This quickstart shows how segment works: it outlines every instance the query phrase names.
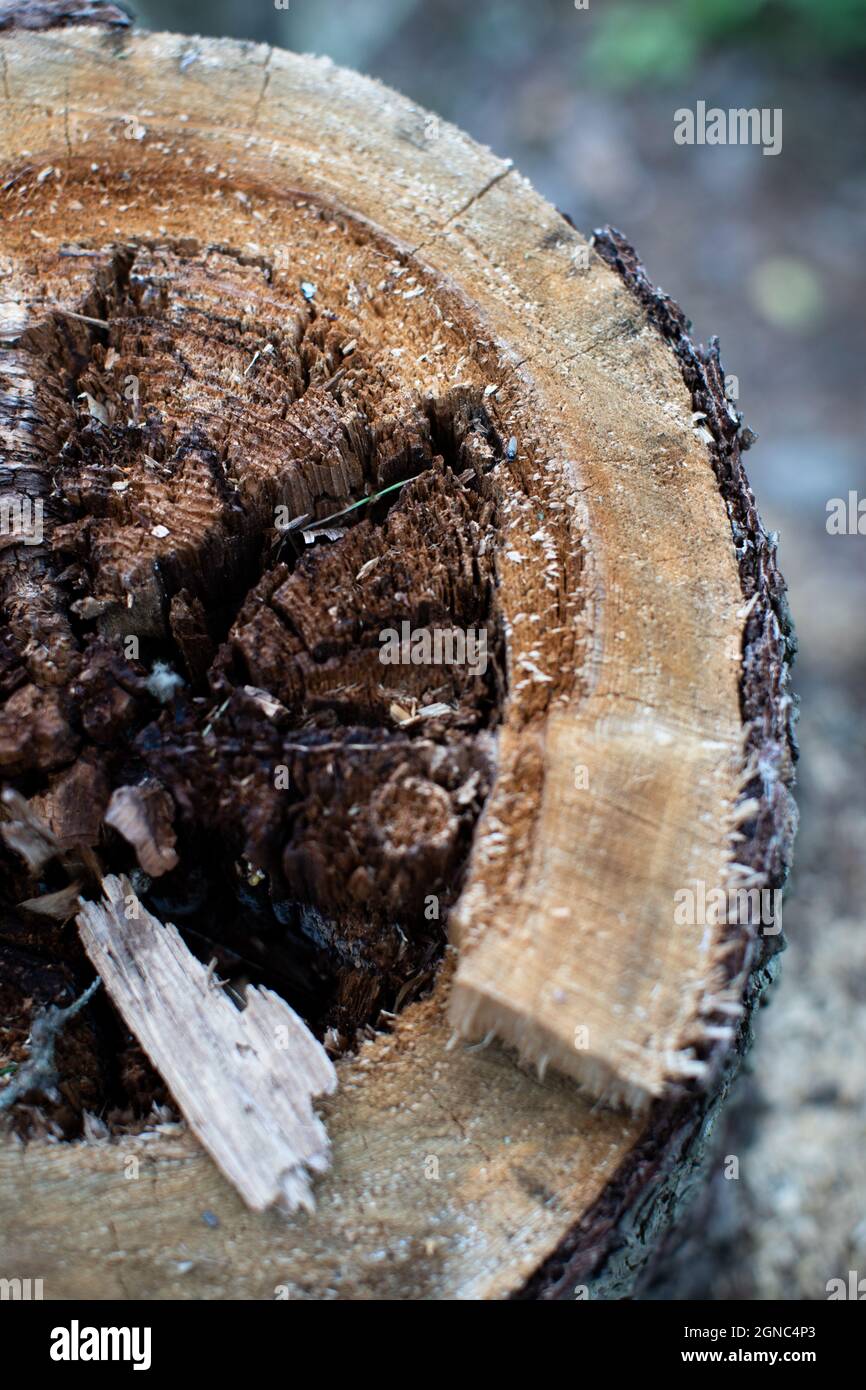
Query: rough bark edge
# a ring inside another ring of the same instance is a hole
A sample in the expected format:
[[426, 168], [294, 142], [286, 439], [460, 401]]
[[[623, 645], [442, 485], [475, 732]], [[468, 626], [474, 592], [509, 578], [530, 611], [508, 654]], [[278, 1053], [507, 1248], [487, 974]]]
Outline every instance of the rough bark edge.
[[42, 31], [80, 25], [102, 25], [112, 29], [131, 27], [133, 21], [129, 14], [121, 7], [106, 0], [0, 0], [0, 31], [17, 30]]
[[[740, 805], [755, 798], [760, 809], [741, 826], [736, 859], [762, 876], [770, 889], [781, 889], [788, 878], [798, 811], [790, 789], [798, 751], [795, 734], [796, 704], [787, 687], [797, 645], [784, 582], [776, 561], [777, 536], [765, 532], [741, 458], [755, 438], [725, 396], [718, 338], [712, 337], [707, 348], [693, 344], [688, 335], [691, 325], [677, 304], [651, 283], [633, 247], [615, 228], [596, 230], [591, 244], [645, 309], [649, 321], [673, 347], [695, 410], [703, 413], [713, 441], [707, 447], [730, 521], [746, 610], [740, 690], [745, 739]], [[759, 935], [749, 940], [744, 932], [743, 954], [732, 952], [726, 959], [730, 983], [745, 967], [744, 1016], [735, 1041], [723, 1059], [712, 1093], [654, 1105], [643, 1139], [636, 1145], [598, 1200], [513, 1298], [519, 1300], [573, 1300], [576, 1286], [587, 1286], [590, 1298], [628, 1298], [655, 1245], [679, 1216], [703, 1176], [712, 1150], [710, 1139], [717, 1117], [753, 1039], [752, 1016], [778, 969], [777, 953], [784, 948], [784, 936]]]

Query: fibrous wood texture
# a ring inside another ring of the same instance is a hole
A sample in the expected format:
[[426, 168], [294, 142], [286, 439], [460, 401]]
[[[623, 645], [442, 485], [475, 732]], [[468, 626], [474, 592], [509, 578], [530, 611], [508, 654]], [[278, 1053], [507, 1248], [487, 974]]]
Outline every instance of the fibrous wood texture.
[[[72, 768], [107, 804], [128, 770], [94, 753], [108, 724], [177, 806], [181, 864], [189, 816], [237, 853], [298, 884], [351, 941], [382, 913], [366, 980], [430, 981], [430, 941], [419, 928], [404, 959], [384, 929], [390, 911], [462, 889], [451, 923], [458, 964], [440, 971], [432, 994], [338, 1063], [339, 1089], [325, 1107], [335, 1157], [312, 1216], [250, 1218], [182, 1135], [0, 1153], [0, 1203], [10, 1209], [6, 1259], [38, 1263], [50, 1293], [195, 1296], [482, 1297], [568, 1295], [569, 1279], [597, 1277], [616, 1246], [625, 1210], [658, 1197], [666, 1164], [688, 1161], [722, 1069], [742, 1041], [744, 991], [769, 944], [745, 924], [674, 925], [675, 892], [691, 885], [779, 884], [788, 864], [792, 820], [782, 587], [739, 462], [740, 422], [727, 413], [714, 354], [698, 355], [617, 237], [600, 237], [594, 250], [506, 164], [383, 88], [319, 61], [249, 45], [75, 28], [3, 37], [4, 256], [8, 485], [46, 500], [46, 546], [19, 547], [5, 574], [10, 685], [0, 746], [8, 777], [39, 774], [55, 807]], [[389, 687], [373, 649], [381, 627], [445, 619], [490, 631], [492, 662], [480, 682], [396, 667]], [[260, 567], [261, 538], [279, 504], [312, 523], [398, 481], [400, 501], [292, 568], [278, 547]], [[181, 652], [188, 683], [208, 675], [214, 699], [183, 714], [120, 653], [127, 635]], [[302, 799], [292, 818], [256, 777], [281, 759]], [[543, 1085], [502, 1048], [455, 1045], [452, 1028], [479, 1040], [494, 1032], [547, 1074]], [[383, 1000], [372, 985], [363, 1009], [337, 985], [335, 1027]], [[151, 1161], [155, 1188], [120, 1178], [127, 1153]], [[207, 627], [225, 590], [244, 599], [216, 636]], [[630, 1102], [639, 1119], [595, 1108], [594, 1095]], [[202, 1232], [200, 1210], [218, 1205], [221, 1233]], [[56, 475], [73, 514], [51, 515]], [[41, 1197], [23, 1212], [13, 1195], [26, 1182]], [[319, 808], [333, 799], [334, 819], [323, 836]], [[72, 377], [79, 392], [73, 407], [57, 384]], [[407, 552], [425, 557], [400, 577]], [[346, 780], [333, 796], [335, 758]]]
[[110, 876], [103, 884], [104, 902], [85, 904], [78, 920], [85, 948], [112, 999], [166, 1082], [194, 1134], [253, 1211], [262, 1211], [278, 1202], [288, 1210], [312, 1206], [309, 1173], [323, 1173], [328, 1163], [328, 1138], [312, 1106], [313, 1098], [332, 1091], [337, 1081], [332, 1062], [300, 1018], [273, 992], [250, 989], [245, 995], [243, 1011], [231, 1003], [207, 970], [194, 959], [174, 926], [160, 924], [139, 902], [128, 881]]

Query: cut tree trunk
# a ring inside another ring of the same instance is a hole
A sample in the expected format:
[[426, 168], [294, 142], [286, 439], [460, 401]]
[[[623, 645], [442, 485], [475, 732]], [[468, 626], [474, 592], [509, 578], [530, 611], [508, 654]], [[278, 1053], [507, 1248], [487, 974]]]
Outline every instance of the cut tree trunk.
[[[0, 1275], [43, 1278], [46, 1297], [541, 1298], [623, 1295], [703, 1167], [707, 1134], [750, 1036], [750, 1016], [774, 968], [778, 922], [702, 911], [708, 893], [782, 887], [793, 841], [790, 627], [773, 541], [763, 531], [740, 459], [751, 438], [725, 395], [717, 346], [694, 348], [678, 307], [651, 287], [627, 242], [609, 229], [587, 242], [509, 166], [382, 86], [320, 60], [247, 44], [132, 31], [113, 7], [42, 5], [2, 29], [2, 484], [0, 773], [62, 845], [50, 874], [20, 817], [5, 829], [2, 953], [22, 997], [66, 1004], [91, 977], [71, 923], [34, 928], [32, 900], [74, 884], [96, 901], [100, 872], [130, 873], [148, 907], [233, 982], [269, 985], [300, 1014], [336, 1058], [337, 1092], [320, 1104], [334, 1155], [311, 1214], [250, 1213], [176, 1118], [131, 1112], [107, 1132], [82, 1114], [107, 1107], [107, 1061], [60, 1113], [37, 1105], [42, 1122], [90, 1137], [0, 1145]], [[97, 1000], [81, 1012], [78, 1049], [120, 1025]], [[466, 645], [449, 663], [423, 647], [424, 637]]]

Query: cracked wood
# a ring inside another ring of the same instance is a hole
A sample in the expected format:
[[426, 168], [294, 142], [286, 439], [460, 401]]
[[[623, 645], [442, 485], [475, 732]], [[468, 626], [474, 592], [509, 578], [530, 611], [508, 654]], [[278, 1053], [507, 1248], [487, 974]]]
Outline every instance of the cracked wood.
[[324, 1126], [313, 1110], [312, 1099], [334, 1090], [337, 1075], [327, 1054], [293, 1010], [269, 990], [248, 989], [242, 1011], [187, 949], [175, 927], [158, 922], [138, 901], [128, 881], [111, 876], [103, 882], [103, 901], [83, 903], [77, 920], [85, 948], [115, 1005], [169, 1086], [194, 1134], [253, 1211], [263, 1211], [278, 1202], [288, 1211], [313, 1207], [310, 1175], [325, 1172], [330, 1148]]

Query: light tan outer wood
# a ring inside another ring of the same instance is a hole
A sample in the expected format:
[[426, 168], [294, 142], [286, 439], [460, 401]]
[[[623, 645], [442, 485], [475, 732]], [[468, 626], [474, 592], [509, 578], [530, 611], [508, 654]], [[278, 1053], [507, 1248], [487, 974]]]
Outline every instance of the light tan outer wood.
[[[693, 880], [724, 884], [731, 857], [726, 827], [740, 784], [742, 733], [739, 709], [740, 589], [729, 525], [676, 362], [623, 286], [595, 256], [587, 273], [573, 262], [581, 240], [510, 166], [385, 88], [320, 60], [238, 43], [167, 35], [111, 34], [84, 28], [0, 37], [3, 164], [25, 157], [41, 164], [124, 141], [134, 115], [165, 160], [211, 161], [234, 177], [308, 191], [382, 226], [476, 305], [522, 383], [527, 419], [543, 420], [552, 468], [564, 478], [587, 538], [583, 581], [591, 635], [573, 693], [532, 736], [544, 771], [540, 810], [528, 836], [529, 868], [506, 887], [507, 915], [491, 887], [499, 815], [525, 734], [506, 722], [501, 741], [502, 778], [478, 833], [458, 922], [462, 947], [457, 1021], [483, 1032], [494, 1001], [501, 1031], [515, 997], [533, 1014], [524, 1047], [639, 1103], [676, 1075], [717, 966], [703, 927], [673, 929], [673, 893]], [[279, 1284], [294, 1296], [500, 1297], [517, 1288], [600, 1193], [641, 1132], [639, 1123], [590, 1107], [566, 1078], [537, 1083], [500, 1048], [448, 1050], [447, 971], [430, 1001], [407, 1009], [394, 1030], [341, 1064], [338, 1095], [324, 1107], [334, 1148], [334, 1168], [319, 1185], [316, 1216], [251, 1216], [189, 1140], [168, 1135], [117, 1143], [0, 1150], [0, 1272], [45, 1277], [47, 1296], [271, 1296]], [[124, 1177], [123, 1158], [143, 1154], [139, 1180]], [[589, 790], [575, 790], [575, 764], [588, 768]], [[589, 1027], [589, 1050], [572, 1045], [579, 1025]], [[653, 990], [665, 975], [680, 982], [675, 990]], [[219, 1227], [203, 1224], [204, 1209], [216, 1211]]]
[[191, 1138], [174, 1126], [167, 1132], [118, 1142], [0, 1148], [0, 1277], [42, 1277], [46, 1298], [411, 1299], [497, 1299], [519, 1287], [615, 1168], [639, 1130], [612, 1112], [592, 1115], [565, 1078], [542, 1083], [521, 1073], [498, 1048], [472, 1054], [446, 1049], [450, 1032], [436, 1003], [414, 1006], [396, 1038], [381, 1036], [340, 1069], [340, 1090], [320, 1108], [332, 1143], [332, 1169], [316, 1187], [317, 1211], [312, 1215], [252, 1214]]

